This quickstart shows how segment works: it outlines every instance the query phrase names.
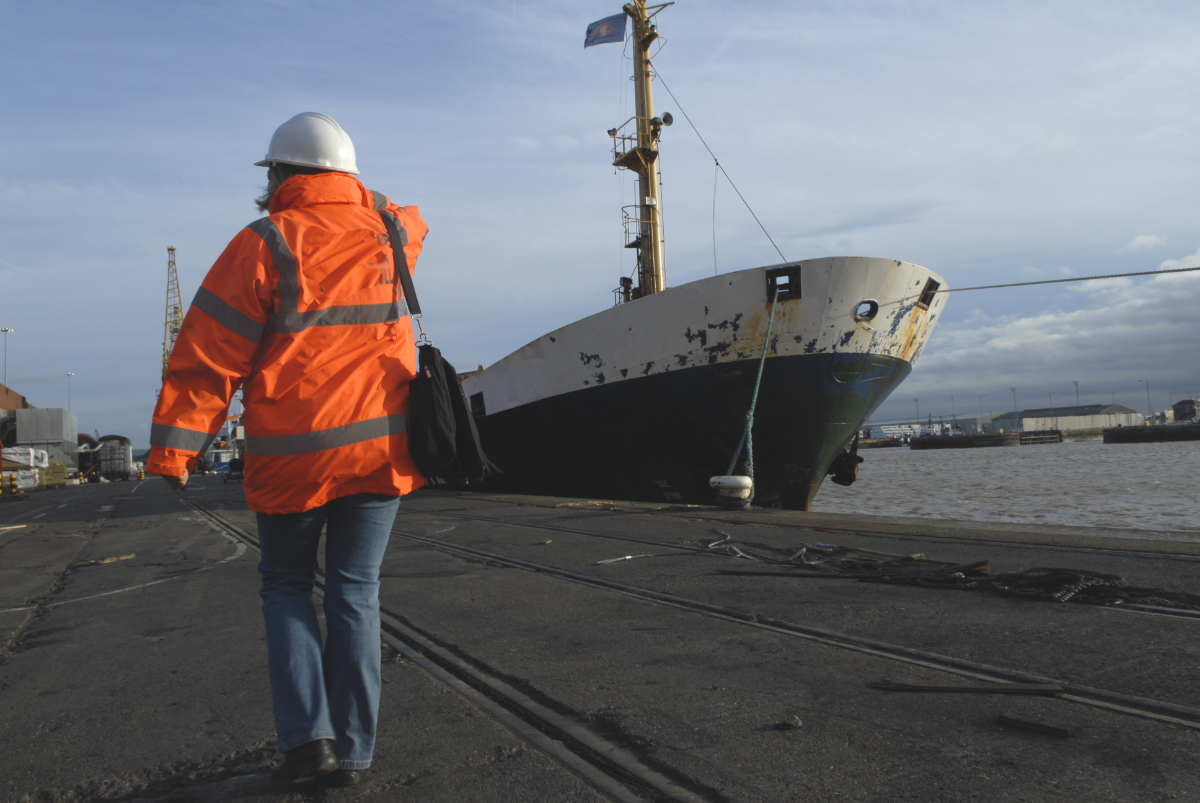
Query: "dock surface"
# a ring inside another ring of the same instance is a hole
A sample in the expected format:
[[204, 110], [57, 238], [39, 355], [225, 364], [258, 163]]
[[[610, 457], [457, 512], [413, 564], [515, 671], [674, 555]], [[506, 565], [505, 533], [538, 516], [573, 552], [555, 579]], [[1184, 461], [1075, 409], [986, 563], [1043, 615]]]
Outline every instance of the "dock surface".
[[[238, 484], [203, 476], [180, 496], [158, 479], [47, 492], [1, 505], [0, 534], [0, 754], [5, 755], [0, 797], [4, 801], [195, 800], [631, 801], [1138, 800], [1190, 799], [1200, 787], [1200, 619], [1084, 605], [1035, 602], [979, 592], [890, 585], [797, 574], [739, 555], [787, 557], [802, 546], [824, 543], [963, 564], [986, 559], [996, 572], [1028, 567], [1065, 567], [1121, 575], [1129, 584], [1196, 593], [1200, 543], [1129, 531], [1037, 527], [762, 510], [750, 511], [428, 491], [405, 497], [383, 568], [381, 602], [387, 616], [381, 726], [374, 764], [355, 789], [274, 794], [266, 772], [274, 741], [254, 544], [255, 526]], [[869, 685], [883, 680], [924, 686], [1059, 683], [1061, 695], [886, 691]], [[1001, 715], [1050, 729], [1038, 733], [999, 722]]]

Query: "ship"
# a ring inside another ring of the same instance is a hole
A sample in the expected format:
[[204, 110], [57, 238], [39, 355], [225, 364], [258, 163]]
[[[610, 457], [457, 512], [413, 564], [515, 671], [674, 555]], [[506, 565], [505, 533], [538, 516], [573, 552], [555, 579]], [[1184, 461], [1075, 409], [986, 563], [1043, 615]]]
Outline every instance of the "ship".
[[[858, 474], [857, 434], [862, 424], [911, 372], [945, 306], [946, 280], [923, 266], [892, 259], [865, 257], [822, 257], [735, 271], [668, 288], [664, 260], [658, 158], [662, 128], [673, 123], [670, 114], [655, 115], [649, 46], [659, 36], [654, 18], [664, 7], [634, 0], [623, 7], [631, 26], [635, 116], [608, 132], [613, 141], [613, 166], [635, 173], [638, 203], [623, 209], [625, 245], [636, 253], [636, 279], [622, 276], [611, 307], [546, 334], [487, 367], [460, 376], [485, 452], [501, 470], [477, 486], [497, 492], [685, 504], [712, 504], [718, 499], [713, 478], [738, 473], [752, 476], [754, 505], [807, 510], [825, 477], [849, 486]], [[752, 428], [753, 458], [743, 446], [749, 420]]]

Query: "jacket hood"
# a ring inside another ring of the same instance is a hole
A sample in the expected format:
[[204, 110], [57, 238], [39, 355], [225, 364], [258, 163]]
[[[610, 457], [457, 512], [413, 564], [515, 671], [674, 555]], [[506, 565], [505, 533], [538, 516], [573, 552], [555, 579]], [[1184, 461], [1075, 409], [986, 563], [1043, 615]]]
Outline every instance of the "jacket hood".
[[337, 172], [330, 172], [310, 175], [296, 175], [286, 180], [276, 192], [270, 204], [269, 211], [272, 215], [290, 208], [321, 204], [351, 204], [372, 207], [373, 197], [353, 175]]

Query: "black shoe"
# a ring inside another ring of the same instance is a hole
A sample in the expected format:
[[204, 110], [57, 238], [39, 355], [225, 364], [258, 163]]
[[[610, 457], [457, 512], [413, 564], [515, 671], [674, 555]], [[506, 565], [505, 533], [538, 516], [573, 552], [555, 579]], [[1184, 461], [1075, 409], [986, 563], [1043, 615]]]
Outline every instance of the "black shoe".
[[344, 769], [339, 768], [337, 771], [321, 777], [320, 781], [322, 786], [337, 788], [355, 786], [361, 781], [360, 770]]
[[319, 777], [328, 775], [339, 770], [338, 762], [332, 750], [332, 739], [320, 739], [305, 744], [284, 753], [282, 757], [272, 762], [271, 773], [273, 786], [279, 790], [286, 790], [298, 785], [312, 782]]

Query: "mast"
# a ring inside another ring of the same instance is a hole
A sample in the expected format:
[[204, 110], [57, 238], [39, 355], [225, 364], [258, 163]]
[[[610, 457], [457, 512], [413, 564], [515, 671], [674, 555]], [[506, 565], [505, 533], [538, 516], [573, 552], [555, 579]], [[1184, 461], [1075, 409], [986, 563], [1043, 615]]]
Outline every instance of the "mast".
[[[631, 295], [636, 298], [666, 289], [660, 196], [660, 182], [657, 161], [662, 126], [671, 124], [670, 114], [659, 118], [654, 115], [652, 66], [649, 59], [649, 47], [658, 36], [657, 27], [651, 20], [661, 9], [674, 3], [647, 6], [645, 0], [634, 0], [622, 7], [634, 26], [632, 35], [635, 95], [635, 117], [621, 127], [607, 132], [614, 138], [614, 165], [635, 172], [638, 177], [637, 185], [640, 196], [636, 205], [636, 218], [625, 213], [626, 247], [638, 249], [638, 286]], [[636, 133], [624, 131], [630, 122], [635, 123]]]

